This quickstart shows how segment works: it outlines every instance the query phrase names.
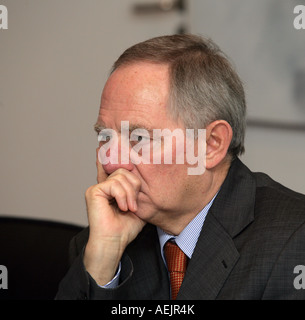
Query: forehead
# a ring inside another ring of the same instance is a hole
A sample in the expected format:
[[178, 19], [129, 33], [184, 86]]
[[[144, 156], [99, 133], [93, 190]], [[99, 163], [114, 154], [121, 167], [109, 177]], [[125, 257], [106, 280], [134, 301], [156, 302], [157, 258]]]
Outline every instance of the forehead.
[[143, 122], [153, 122], [157, 119], [167, 118], [167, 108], [169, 93], [169, 75], [168, 66], [164, 65], [148, 63], [138, 63], [118, 68], [110, 77], [105, 86], [102, 94], [100, 112], [98, 122], [102, 122], [106, 124], [111, 121], [113, 122], [118, 121]]
[[162, 81], [168, 82], [169, 66], [170, 65], [157, 63], [149, 62], [137, 62], [121, 66], [112, 73], [108, 80], [112, 80], [112, 81], [124, 78], [124, 80], [128, 80], [138, 82], [139, 85], [143, 81], [153, 82], [156, 81]]

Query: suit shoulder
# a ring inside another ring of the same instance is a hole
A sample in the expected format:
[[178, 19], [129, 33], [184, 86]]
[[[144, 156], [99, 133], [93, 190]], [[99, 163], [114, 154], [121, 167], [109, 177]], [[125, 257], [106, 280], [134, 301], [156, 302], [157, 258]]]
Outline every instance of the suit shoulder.
[[258, 172], [252, 174], [254, 175], [256, 181], [257, 187], [258, 188], [265, 188], [271, 190], [277, 191], [278, 193], [291, 198], [299, 199], [304, 202], [305, 202], [305, 194], [300, 193], [286, 187], [280, 183], [272, 179], [271, 177], [264, 173]]
[[256, 212], [272, 213], [273, 219], [277, 217], [283, 219], [283, 221], [293, 220], [297, 220], [301, 222], [305, 220], [305, 195], [294, 191], [273, 180], [267, 175], [263, 173], [253, 173], [256, 180]]

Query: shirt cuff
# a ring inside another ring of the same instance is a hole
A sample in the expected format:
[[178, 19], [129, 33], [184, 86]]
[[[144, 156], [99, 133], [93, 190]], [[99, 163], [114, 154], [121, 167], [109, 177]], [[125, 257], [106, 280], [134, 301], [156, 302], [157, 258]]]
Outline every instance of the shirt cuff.
[[116, 288], [119, 284], [119, 280], [121, 269], [121, 263], [120, 261], [117, 272], [113, 279], [105, 285], [103, 286], [97, 285], [102, 288], [111, 289]]

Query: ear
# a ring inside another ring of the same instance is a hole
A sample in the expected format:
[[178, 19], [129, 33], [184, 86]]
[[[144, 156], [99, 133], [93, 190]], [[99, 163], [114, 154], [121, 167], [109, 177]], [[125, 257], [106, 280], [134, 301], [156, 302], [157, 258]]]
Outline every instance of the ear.
[[221, 162], [225, 159], [229, 147], [232, 139], [233, 133], [232, 128], [229, 123], [224, 120], [218, 120], [209, 124], [206, 128], [206, 169], [211, 169], [217, 166]]

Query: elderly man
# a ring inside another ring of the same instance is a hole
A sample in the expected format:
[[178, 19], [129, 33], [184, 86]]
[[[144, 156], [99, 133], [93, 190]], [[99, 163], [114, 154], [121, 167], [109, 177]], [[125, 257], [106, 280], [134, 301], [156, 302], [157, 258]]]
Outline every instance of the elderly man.
[[[253, 173], [237, 158], [244, 150], [245, 121], [246, 105], [242, 83], [226, 57], [212, 41], [191, 35], [175, 35], [154, 38], [127, 49], [115, 63], [110, 76], [103, 90], [98, 118], [95, 128], [99, 136], [99, 147], [97, 151], [98, 183], [87, 190], [86, 197], [89, 226], [70, 243], [74, 262], [60, 285], [56, 299], [305, 299], [305, 292], [299, 285], [298, 274], [294, 273], [296, 267], [305, 264], [305, 197], [282, 186], [264, 174]], [[167, 133], [173, 144], [168, 145]], [[189, 171], [199, 167], [198, 173]], [[198, 161], [188, 161], [191, 156]], [[202, 157], [204, 149], [204, 162], [200, 161]]]

